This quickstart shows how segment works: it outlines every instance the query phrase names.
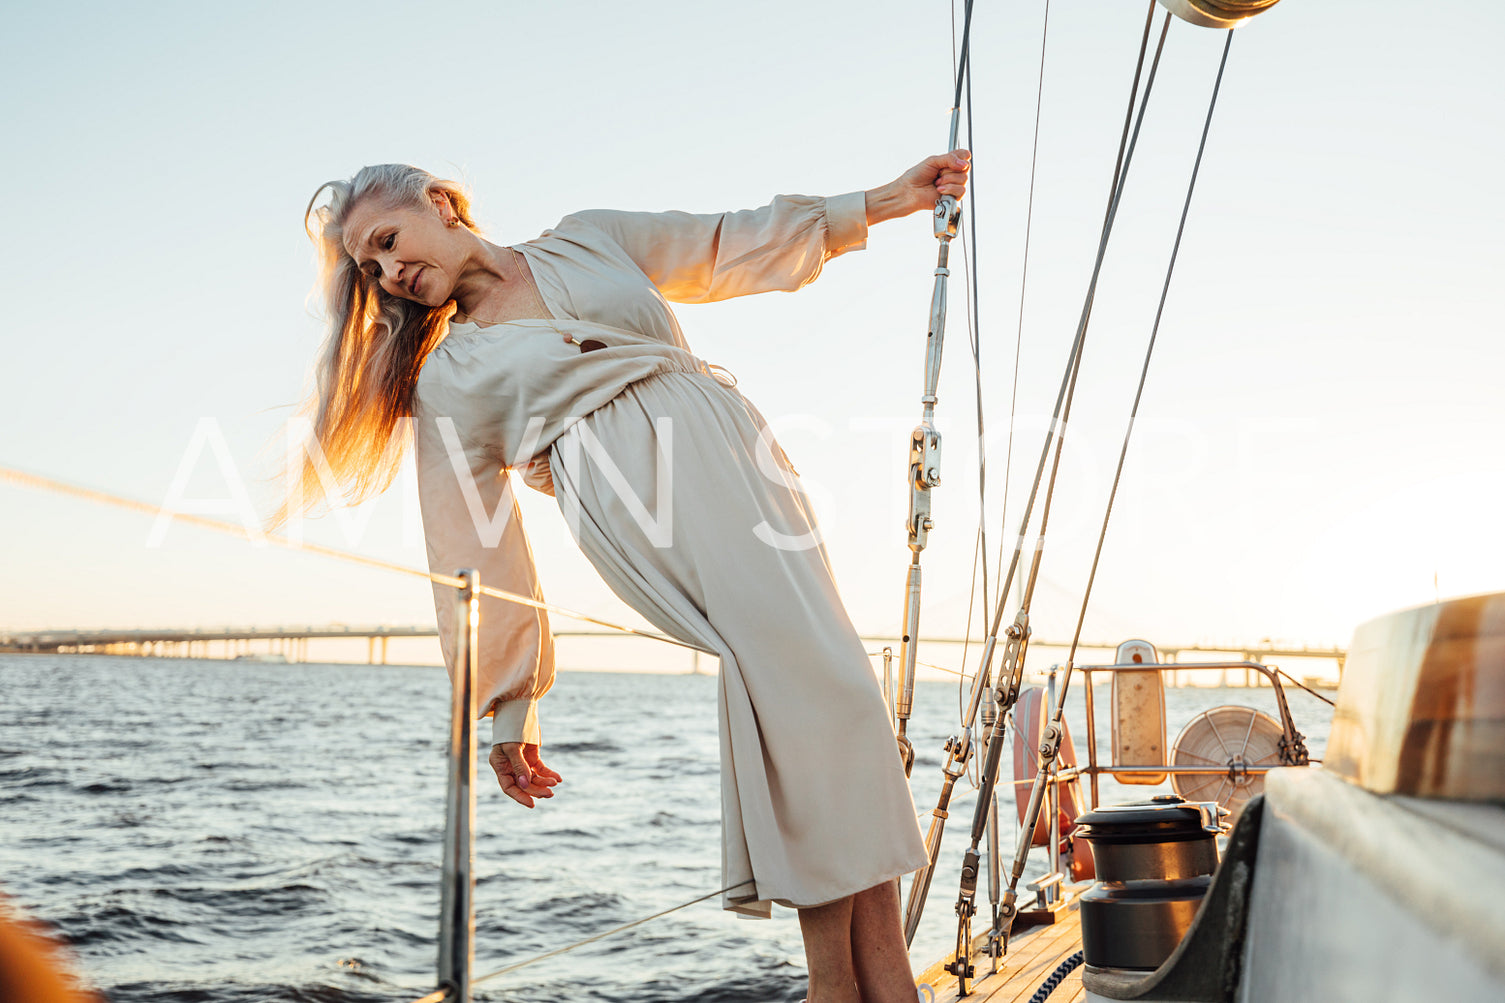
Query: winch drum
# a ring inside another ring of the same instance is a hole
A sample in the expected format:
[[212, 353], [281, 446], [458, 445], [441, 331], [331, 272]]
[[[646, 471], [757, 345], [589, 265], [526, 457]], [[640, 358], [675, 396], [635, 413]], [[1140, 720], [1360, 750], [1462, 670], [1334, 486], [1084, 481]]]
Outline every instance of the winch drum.
[[1170, 955], [1187, 931], [1212, 881], [1218, 862], [1216, 836], [1228, 812], [1214, 803], [1190, 803], [1175, 795], [1160, 795], [1146, 802], [1102, 807], [1077, 818], [1080, 836], [1091, 844], [1098, 880], [1080, 899], [1084, 961], [1093, 968], [1154, 970]]

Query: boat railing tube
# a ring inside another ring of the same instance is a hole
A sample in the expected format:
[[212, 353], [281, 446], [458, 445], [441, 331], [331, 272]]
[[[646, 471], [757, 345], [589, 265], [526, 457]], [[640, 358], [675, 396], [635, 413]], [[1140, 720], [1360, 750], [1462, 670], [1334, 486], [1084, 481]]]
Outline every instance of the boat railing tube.
[[1216, 837], [1228, 812], [1213, 803], [1189, 803], [1175, 795], [1161, 795], [1144, 802], [1098, 808], [1076, 819], [1082, 837], [1091, 844], [1098, 880], [1080, 899], [1085, 962], [1092, 967], [1150, 971], [1158, 967], [1178, 947], [1211, 885], [1218, 863]]
[[463, 583], [459, 590], [456, 637], [457, 641], [452, 686], [448, 779], [437, 976], [439, 985], [446, 992], [445, 1003], [470, 1003], [475, 939], [474, 906], [474, 843], [477, 740], [475, 730], [477, 707], [475, 676], [479, 647], [480, 585], [478, 571], [463, 568], [455, 573]]

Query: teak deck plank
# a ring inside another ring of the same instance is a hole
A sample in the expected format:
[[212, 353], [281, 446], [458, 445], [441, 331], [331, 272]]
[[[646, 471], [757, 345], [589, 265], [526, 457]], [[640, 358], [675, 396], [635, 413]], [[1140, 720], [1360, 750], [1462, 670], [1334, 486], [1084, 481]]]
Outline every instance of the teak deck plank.
[[[1011, 938], [1008, 952], [1001, 961], [998, 975], [989, 975], [990, 961], [985, 955], [974, 955], [973, 964], [979, 976], [971, 982], [967, 997], [957, 997], [957, 979], [942, 968], [950, 958], [942, 958], [923, 973], [920, 979], [934, 990], [937, 1003], [955, 1003], [960, 999], [970, 1003], [1025, 1003], [1061, 962], [1081, 948], [1080, 914], [1074, 903], [1057, 915], [1055, 924], [1031, 928]], [[1049, 1003], [1081, 1003], [1085, 998], [1079, 966], [1050, 994]], [[984, 938], [976, 938], [974, 948], [981, 945]]]

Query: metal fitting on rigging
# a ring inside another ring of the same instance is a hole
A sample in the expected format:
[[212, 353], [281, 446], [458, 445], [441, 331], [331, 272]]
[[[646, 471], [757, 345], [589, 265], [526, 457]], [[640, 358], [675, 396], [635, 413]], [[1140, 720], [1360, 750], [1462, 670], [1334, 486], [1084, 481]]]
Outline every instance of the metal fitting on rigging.
[[937, 203], [933, 212], [934, 236], [944, 241], [948, 241], [956, 236], [959, 228], [960, 214], [960, 205], [953, 196], [945, 195]]
[[912, 772], [915, 756], [915, 751], [913, 745], [906, 734], [901, 733], [896, 735], [900, 758], [906, 775], [909, 776]]
[[906, 529], [911, 562], [907, 573], [901, 658], [903, 681], [896, 703], [896, 722], [900, 754], [907, 776], [912, 770], [914, 755], [906, 734], [913, 698], [919, 630], [922, 574], [920, 559], [933, 525], [930, 491], [941, 483], [941, 438], [933, 423], [941, 365], [947, 300], [946, 291], [949, 272], [946, 266], [950, 239], [954, 235], [961, 210], [953, 197], [938, 199], [935, 218], [940, 245], [926, 341], [925, 381], [922, 396], [922, 418], [911, 434], [907, 476], [910, 489], [909, 511]]
[[1058, 722], [1052, 720], [1047, 723], [1041, 737], [1041, 743], [1038, 750], [1042, 764], [1052, 762], [1057, 758], [1061, 741], [1063, 737], [1063, 729]]
[[910, 500], [908, 524], [908, 544], [913, 551], [923, 550], [928, 544], [928, 533], [933, 527], [930, 490], [940, 484], [941, 437], [928, 419], [923, 421], [911, 432], [909, 466]]

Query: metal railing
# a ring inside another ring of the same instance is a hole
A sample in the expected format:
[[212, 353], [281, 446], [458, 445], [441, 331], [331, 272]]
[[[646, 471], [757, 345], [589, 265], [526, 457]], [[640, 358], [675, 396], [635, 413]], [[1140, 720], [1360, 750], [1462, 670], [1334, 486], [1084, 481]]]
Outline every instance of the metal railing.
[[[1069, 779], [1068, 775], [1089, 777], [1090, 787], [1090, 806], [1095, 809], [1099, 803], [1099, 777], [1104, 774], [1137, 773], [1181, 775], [1206, 774], [1227, 775], [1232, 767], [1225, 765], [1177, 765], [1169, 762], [1157, 764], [1110, 764], [1105, 766], [1098, 763], [1093, 689], [1091, 676], [1092, 672], [1109, 673], [1152, 670], [1162, 673], [1183, 671], [1243, 669], [1260, 673], [1268, 678], [1275, 697], [1282, 731], [1282, 748], [1292, 750], [1292, 761], [1280, 765], [1306, 765], [1304, 738], [1296, 728], [1276, 668], [1252, 661], [1221, 661], [1197, 663], [1140, 663], [1075, 666], [1084, 673], [1084, 691], [1088, 766], [1060, 770], [1058, 779]], [[1249, 764], [1241, 767], [1245, 773], [1262, 775], [1275, 767]]]

